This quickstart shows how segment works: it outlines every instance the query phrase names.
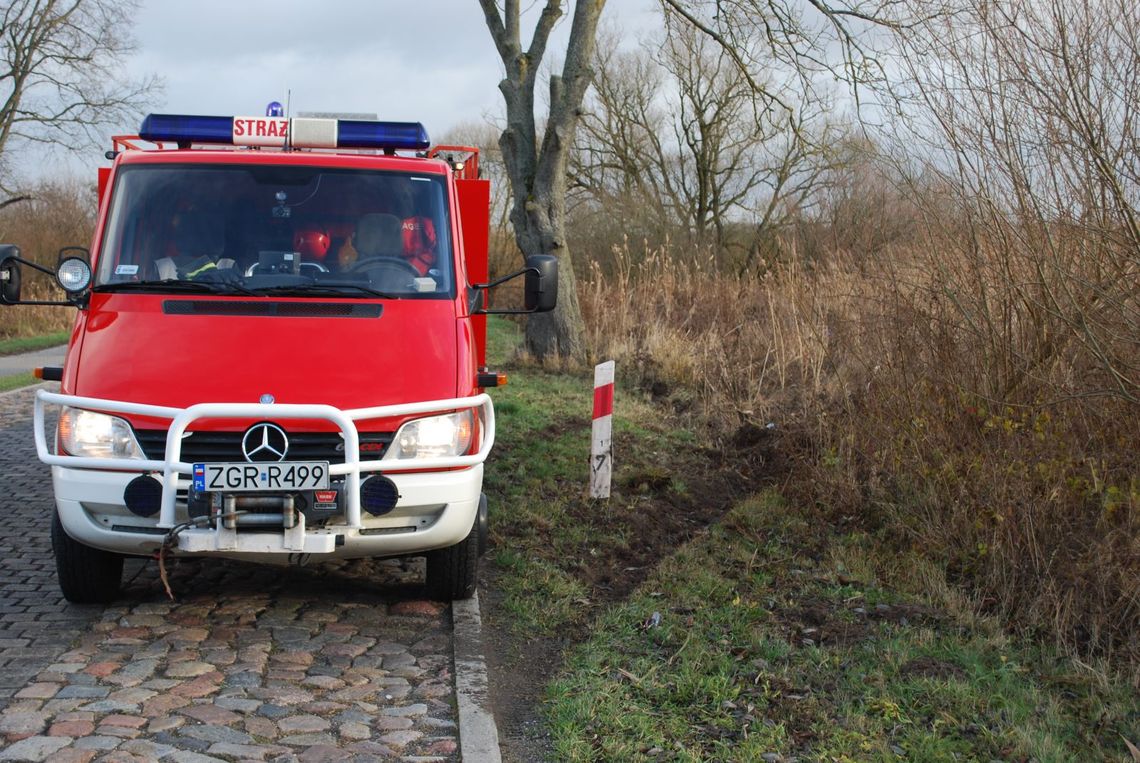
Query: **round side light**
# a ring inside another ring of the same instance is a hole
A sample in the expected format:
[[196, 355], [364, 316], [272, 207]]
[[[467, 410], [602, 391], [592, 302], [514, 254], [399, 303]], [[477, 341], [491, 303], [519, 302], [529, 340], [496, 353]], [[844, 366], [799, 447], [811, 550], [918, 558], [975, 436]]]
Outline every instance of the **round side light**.
[[81, 292], [90, 285], [92, 275], [90, 267], [85, 260], [75, 257], [64, 258], [59, 266], [56, 274], [57, 280], [62, 288], [69, 293]]

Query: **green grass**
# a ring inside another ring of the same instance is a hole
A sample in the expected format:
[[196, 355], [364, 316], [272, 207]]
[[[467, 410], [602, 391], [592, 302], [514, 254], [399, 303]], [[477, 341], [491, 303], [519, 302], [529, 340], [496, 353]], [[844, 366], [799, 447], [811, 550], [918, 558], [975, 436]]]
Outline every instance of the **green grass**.
[[[619, 377], [616, 399], [614, 495], [608, 502], [587, 498], [592, 378], [589, 370], [560, 374], [511, 360], [519, 338], [515, 323], [491, 321], [491, 367], [510, 371], [510, 385], [494, 390], [498, 439], [484, 479], [491, 506], [492, 627], [514, 634], [520, 644], [537, 636], [568, 644], [562, 666], [533, 666], [552, 675], [539, 713], [547, 722], [555, 759], [573, 761], [762, 761], [774, 754], [803, 761], [1125, 760], [1124, 738], [1140, 744], [1140, 703], [1134, 690], [1103, 666], [1085, 667], [1037, 645], [1013, 640], [956, 593], [933, 564], [857, 530], [834, 526], [821, 510], [788, 505], [773, 491], [736, 503], [719, 522], [701, 510], [724, 497], [723, 477], [737, 468], [729, 453], [716, 452]], [[687, 542], [660, 530], [679, 516], [695, 520]]]
[[70, 336], [69, 332], [64, 331], [33, 337], [22, 337], [0, 340], [0, 356], [18, 354], [66, 344]]
[[1067, 760], [1126, 759], [1123, 738], [1140, 739], [1140, 700], [1125, 682], [1111, 680], [1041, 648], [1012, 641], [988, 621], [960, 616], [953, 601], [930, 601], [883, 587], [875, 577], [852, 580], [849, 561], [866, 571], [919, 561], [876, 557], [876, 540], [861, 534], [836, 535], [772, 493], [741, 503], [719, 526], [673, 555], [625, 602], [600, 614], [590, 628], [591, 637], [571, 652], [562, 675], [549, 687], [547, 713], [558, 760], [760, 761], [766, 753], [820, 761]]
[[39, 383], [39, 380], [35, 379], [31, 373], [25, 373], [9, 376], [0, 376], [0, 392], [16, 389]]
[[705, 469], [707, 456], [693, 448], [691, 434], [667, 424], [642, 394], [619, 386], [614, 416], [615, 464], [613, 497], [605, 502], [588, 498], [593, 382], [591, 368], [568, 374], [510, 362], [519, 335], [515, 324], [499, 319], [490, 322], [489, 360], [493, 368], [510, 370], [509, 385], [492, 390], [496, 413], [496, 445], [485, 475], [485, 489], [490, 499], [493, 553], [490, 557], [499, 573], [495, 584], [505, 596], [504, 607], [513, 616], [510, 626], [520, 633], [551, 635], [584, 623], [595, 597], [592, 589], [603, 578], [614, 578], [606, 586], [621, 588], [629, 566], [641, 567], [637, 542], [654, 512], [664, 511], [660, 498], [692, 502], [684, 472]]

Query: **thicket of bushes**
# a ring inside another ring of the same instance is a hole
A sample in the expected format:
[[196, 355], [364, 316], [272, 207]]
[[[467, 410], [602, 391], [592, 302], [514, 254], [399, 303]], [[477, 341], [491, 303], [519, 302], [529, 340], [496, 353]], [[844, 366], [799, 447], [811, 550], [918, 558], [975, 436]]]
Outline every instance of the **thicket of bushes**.
[[[890, 31], [892, 70], [883, 72], [877, 123], [863, 135], [840, 129], [809, 85], [790, 109], [801, 121], [773, 118], [765, 102], [739, 119], [740, 77], [718, 48], [648, 46], [640, 53], [598, 57], [599, 84], [587, 115], [572, 190], [571, 250], [582, 275], [582, 304], [594, 355], [614, 359], [648, 388], [711, 421], [727, 444], [739, 425], [774, 426], [796, 469], [790, 488], [820, 507], [821, 518], [852, 517], [930, 555], [985, 608], [1082, 653], [1106, 656], [1140, 675], [1140, 208], [1140, 177], [1134, 149], [1140, 137], [1140, 10], [1119, 0], [1067, 5], [969, 0], [947, 15], [937, 6]], [[753, 171], [767, 156], [783, 156], [790, 172]], [[599, 230], [632, 231], [630, 240], [606, 241]], [[741, 198], [731, 194], [758, 177], [764, 180]], [[738, 199], [713, 215], [718, 199]], [[681, 39], [667, 26], [666, 43]]]
[[[847, 198], [891, 200], [865, 207], [855, 221], [839, 206], [784, 229], [766, 271], [745, 277], [713, 267], [712, 255], [669, 246], [648, 248], [626, 240], [608, 252], [590, 251], [581, 295], [591, 347], [598, 358], [613, 358], [645, 387], [700, 415], [726, 443], [740, 425], [775, 426], [781, 447], [795, 458], [790, 490], [819, 506], [822, 520], [854, 517], [943, 563], [953, 579], [976, 592], [977, 605], [1078, 651], [1140, 665], [1140, 485], [1136, 454], [1140, 425], [1137, 385], [1125, 373], [1140, 366], [1140, 320], [1108, 299], [1104, 277], [1136, 257], [1127, 245], [1081, 225], [1059, 223], [1030, 229], [1024, 220], [979, 224], [950, 196], [936, 189], [902, 195], [885, 184], [883, 172]], [[1107, 290], [1135, 306], [1136, 282], [1123, 280]], [[900, 214], [907, 214], [907, 230], [897, 232]]]

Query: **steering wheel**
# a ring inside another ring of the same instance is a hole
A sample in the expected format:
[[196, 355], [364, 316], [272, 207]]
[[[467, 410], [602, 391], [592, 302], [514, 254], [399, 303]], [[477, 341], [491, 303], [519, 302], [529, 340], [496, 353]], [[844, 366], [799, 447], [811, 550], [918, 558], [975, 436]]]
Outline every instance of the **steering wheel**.
[[420, 277], [420, 272], [406, 260], [400, 257], [381, 255], [361, 258], [347, 268], [346, 272], [356, 272], [383, 268], [390, 269], [394, 268], [405, 272], [413, 277]]

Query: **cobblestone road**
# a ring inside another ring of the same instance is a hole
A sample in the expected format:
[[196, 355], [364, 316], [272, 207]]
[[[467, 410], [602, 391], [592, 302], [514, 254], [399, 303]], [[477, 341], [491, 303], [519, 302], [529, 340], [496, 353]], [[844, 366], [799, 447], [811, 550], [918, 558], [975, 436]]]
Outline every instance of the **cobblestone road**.
[[446, 607], [414, 598], [423, 566], [394, 561], [338, 563], [283, 569], [229, 562], [177, 560], [169, 567], [177, 602], [167, 600], [152, 562], [129, 561], [123, 598], [109, 608], [69, 605], [58, 593], [48, 535], [52, 507], [48, 470], [35, 459], [30, 420], [32, 392], [0, 397], [0, 517], [8, 524], [0, 539], [0, 760], [92, 761], [373, 760], [458, 760], [450, 613]]

